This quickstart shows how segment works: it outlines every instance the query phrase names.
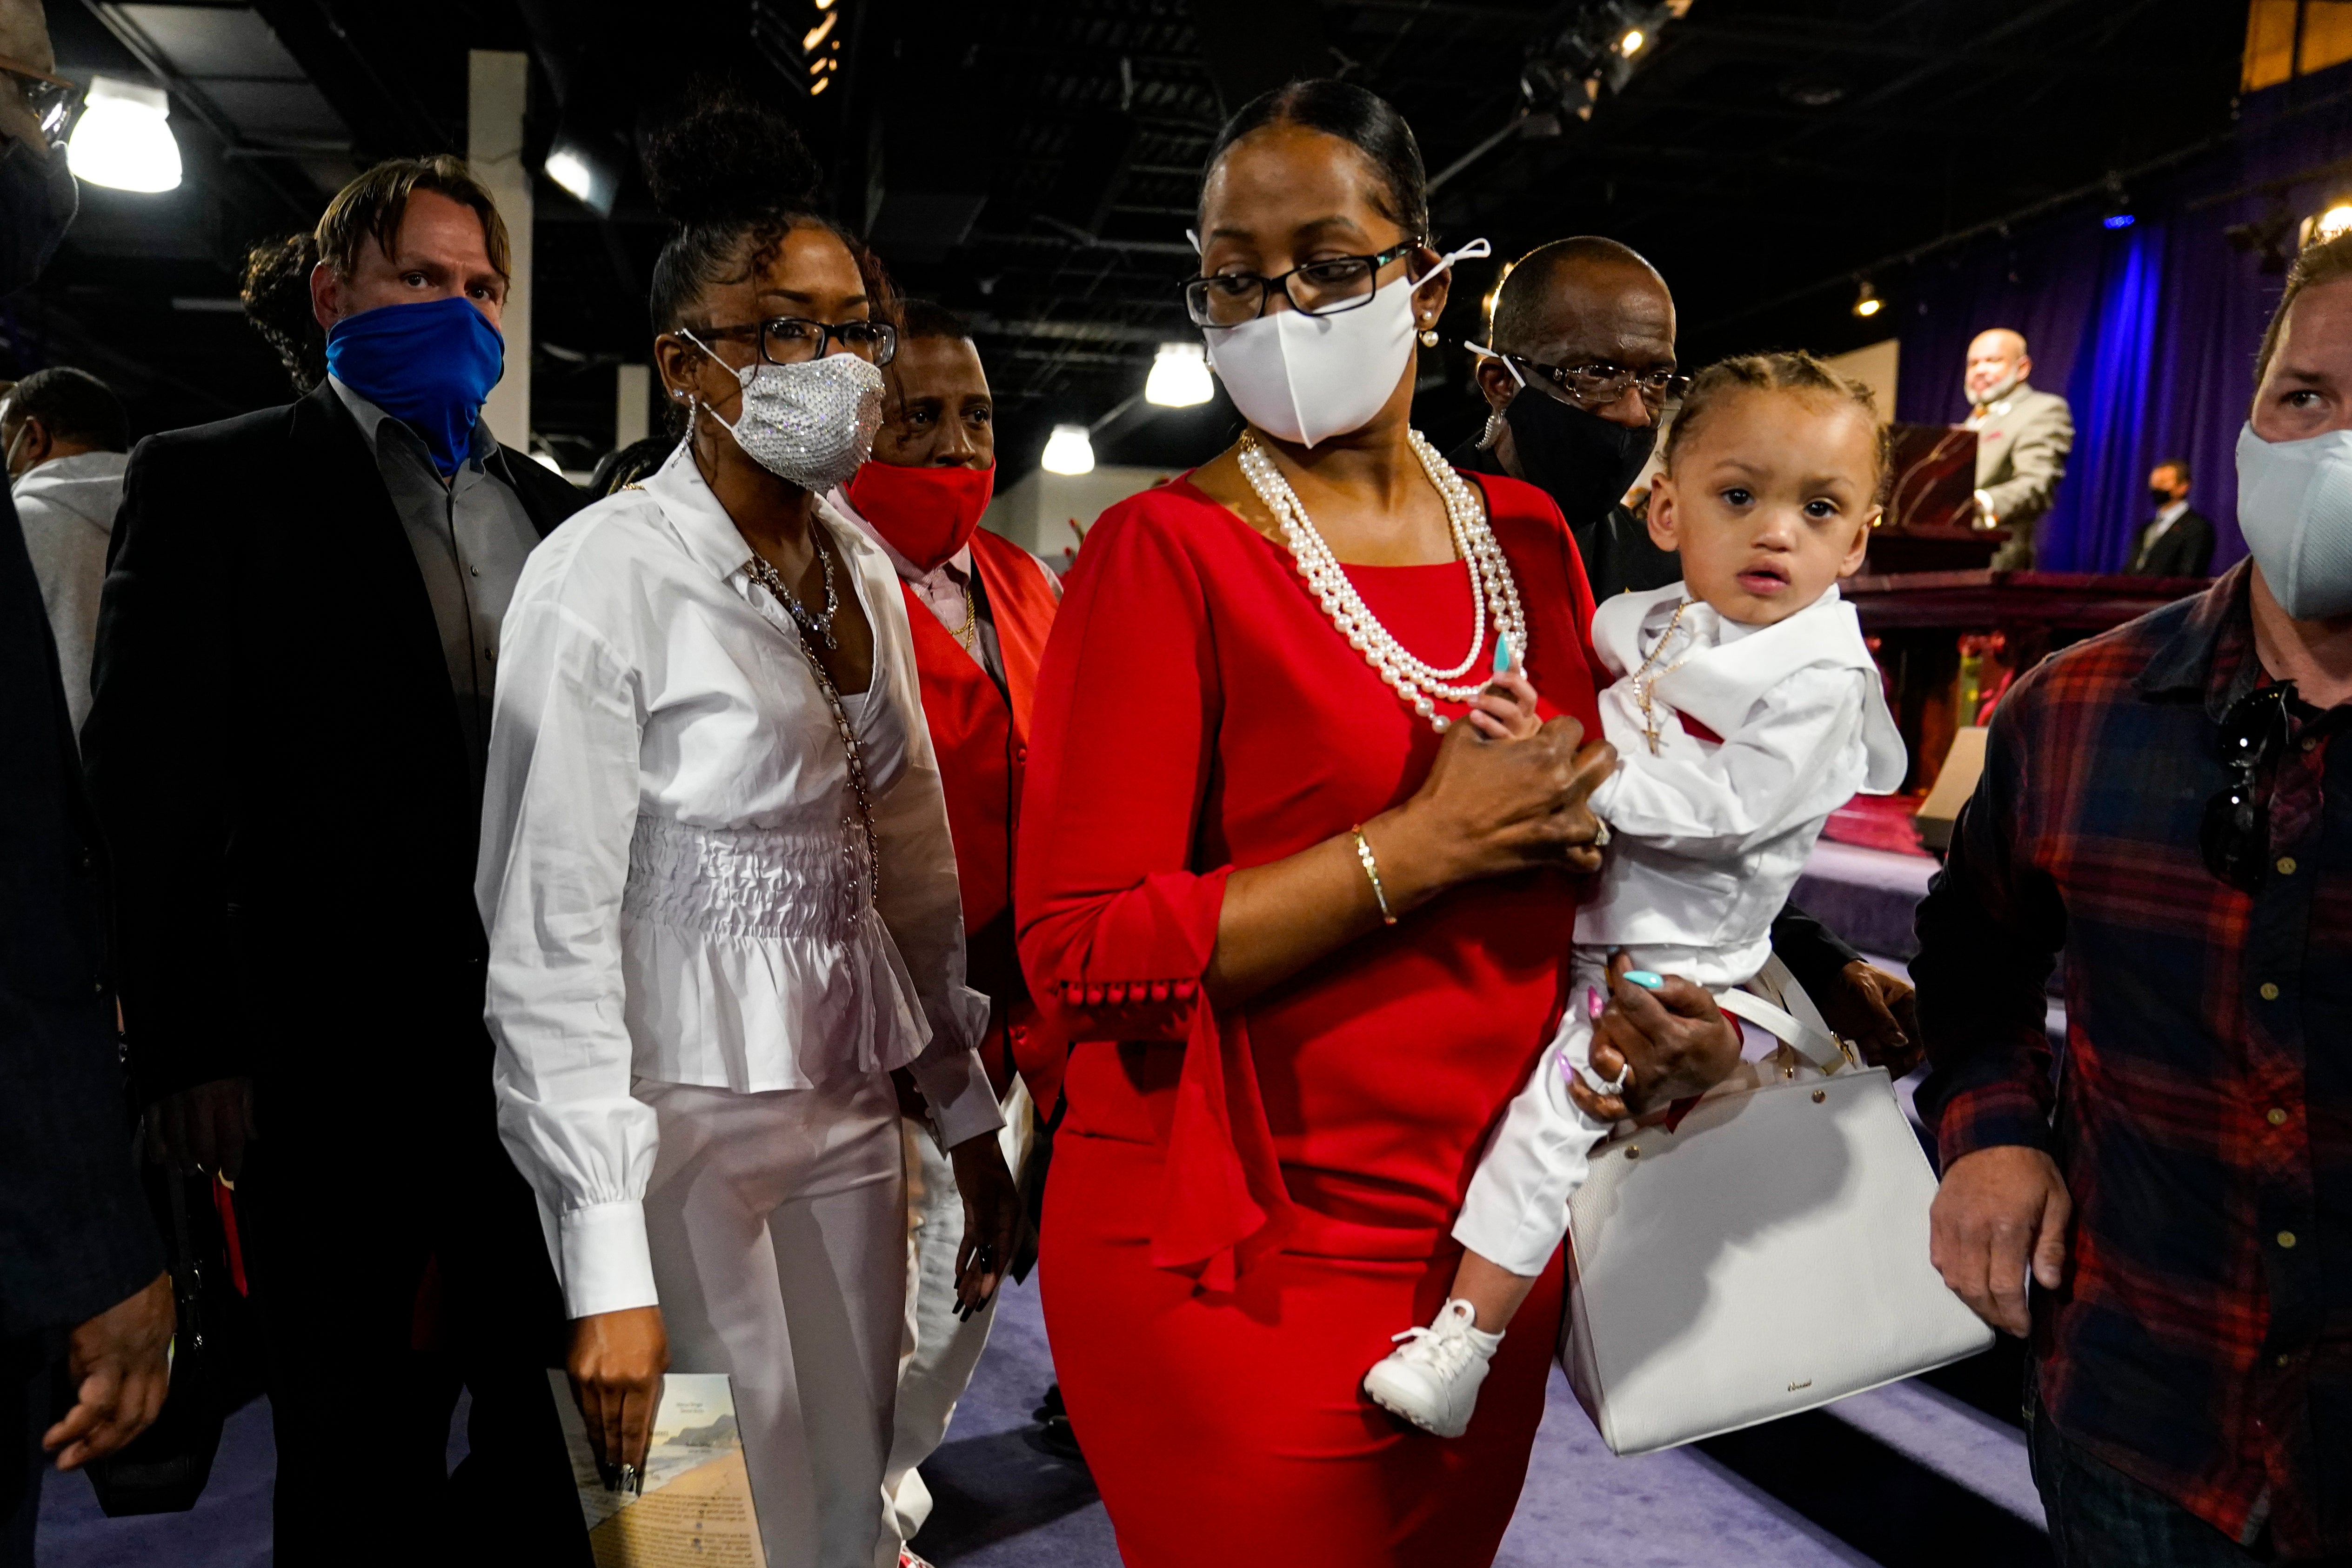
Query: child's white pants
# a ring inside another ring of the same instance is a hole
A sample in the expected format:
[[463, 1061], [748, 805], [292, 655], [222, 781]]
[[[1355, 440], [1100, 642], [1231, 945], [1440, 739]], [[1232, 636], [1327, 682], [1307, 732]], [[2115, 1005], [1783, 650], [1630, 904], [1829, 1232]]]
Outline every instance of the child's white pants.
[[1567, 1230], [1569, 1199], [1587, 1178], [1589, 1152], [1611, 1126], [1586, 1115], [1569, 1096], [1569, 1077], [1589, 1066], [1593, 1033], [1587, 998], [1589, 988], [1599, 987], [1606, 998], [1605, 955], [1579, 949], [1573, 962], [1569, 1004], [1561, 1025], [1487, 1145], [1452, 1232], [1456, 1240], [1515, 1275], [1536, 1276], [1549, 1264]]

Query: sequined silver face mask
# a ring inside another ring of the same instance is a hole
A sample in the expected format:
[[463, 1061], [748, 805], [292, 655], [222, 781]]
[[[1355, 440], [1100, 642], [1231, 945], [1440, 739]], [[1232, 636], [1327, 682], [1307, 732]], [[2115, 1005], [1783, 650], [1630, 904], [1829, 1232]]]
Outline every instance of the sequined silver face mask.
[[[754, 461], [790, 483], [821, 495], [847, 481], [868, 458], [882, 419], [884, 379], [878, 367], [853, 354], [842, 353], [782, 366], [759, 361], [734, 371], [743, 391], [738, 418], [731, 423], [712, 415]], [[691, 332], [680, 334], [710, 353]]]

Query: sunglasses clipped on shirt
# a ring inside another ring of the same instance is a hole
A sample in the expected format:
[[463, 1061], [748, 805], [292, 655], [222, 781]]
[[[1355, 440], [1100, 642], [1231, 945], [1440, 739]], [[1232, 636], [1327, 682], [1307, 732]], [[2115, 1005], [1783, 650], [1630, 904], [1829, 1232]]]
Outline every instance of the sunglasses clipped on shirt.
[[2220, 882], [2250, 894], [2260, 891], [2270, 870], [2268, 795], [2259, 778], [2263, 769], [2286, 747], [2290, 733], [2289, 702], [2294, 691], [2293, 683], [2274, 683], [2253, 689], [2231, 706], [2221, 720], [2221, 753], [2231, 779], [2207, 802], [2200, 825], [2200, 846], [2207, 868]]

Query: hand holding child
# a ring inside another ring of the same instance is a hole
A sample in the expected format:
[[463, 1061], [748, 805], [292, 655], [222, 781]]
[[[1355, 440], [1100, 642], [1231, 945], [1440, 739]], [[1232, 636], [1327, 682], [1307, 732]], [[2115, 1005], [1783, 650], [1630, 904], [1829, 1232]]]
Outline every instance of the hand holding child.
[[1536, 691], [1521, 668], [1515, 665], [1497, 673], [1471, 706], [1465, 720], [1482, 736], [1491, 740], [1525, 740], [1532, 737], [1541, 727]]

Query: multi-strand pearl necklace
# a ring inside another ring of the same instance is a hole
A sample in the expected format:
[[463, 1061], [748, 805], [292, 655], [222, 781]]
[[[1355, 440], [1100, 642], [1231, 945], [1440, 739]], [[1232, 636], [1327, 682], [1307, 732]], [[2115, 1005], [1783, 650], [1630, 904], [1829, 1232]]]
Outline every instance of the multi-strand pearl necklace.
[[1409, 443], [1446, 508], [1456, 556], [1470, 565], [1472, 619], [1469, 653], [1451, 669], [1438, 669], [1411, 653], [1372, 614], [1272, 458], [1251, 435], [1244, 434], [1238, 455], [1244, 476], [1278, 524], [1297, 571], [1339, 632], [1407, 705], [1442, 734], [1450, 721], [1434, 712], [1434, 698], [1470, 704], [1488, 683], [1484, 673], [1476, 673], [1489, 620], [1496, 632], [1508, 636], [1516, 661], [1524, 665], [1528, 647], [1526, 618], [1514, 580], [1476, 495], [1418, 431], [1410, 431]]

